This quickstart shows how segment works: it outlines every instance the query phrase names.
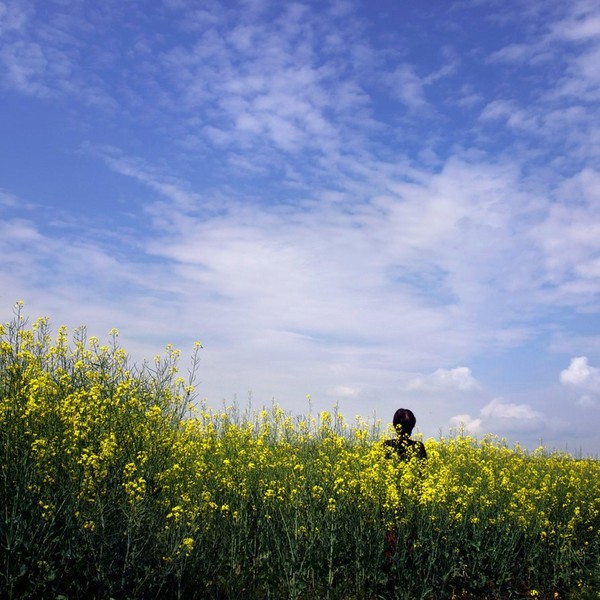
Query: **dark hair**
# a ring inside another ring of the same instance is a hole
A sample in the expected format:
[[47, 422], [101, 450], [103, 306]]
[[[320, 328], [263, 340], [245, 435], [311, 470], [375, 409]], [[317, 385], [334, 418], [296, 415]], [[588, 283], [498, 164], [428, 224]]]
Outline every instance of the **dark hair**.
[[414, 427], [416, 423], [416, 419], [412, 411], [408, 409], [400, 408], [395, 412], [393, 418], [393, 422], [394, 428], [399, 434], [406, 435], [410, 436]]

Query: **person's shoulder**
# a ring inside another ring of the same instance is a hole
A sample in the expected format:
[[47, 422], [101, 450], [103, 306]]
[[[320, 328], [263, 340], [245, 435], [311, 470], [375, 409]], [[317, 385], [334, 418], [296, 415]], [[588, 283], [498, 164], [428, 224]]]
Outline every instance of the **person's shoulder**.
[[426, 452], [424, 444], [418, 440], [410, 439], [402, 440], [402, 448], [403, 454], [406, 459], [410, 459], [414, 458], [423, 459], [427, 457]]
[[383, 443], [388, 458], [392, 453], [396, 453], [402, 460], [408, 460], [414, 457], [421, 459], [427, 458], [427, 456], [424, 444], [420, 441], [407, 438], [386, 439]]
[[385, 454], [386, 458], [390, 458], [393, 454], [400, 454], [401, 450], [398, 439], [385, 439], [382, 444]]
[[414, 454], [419, 458], [427, 458], [427, 455], [425, 445], [419, 440], [411, 440]]

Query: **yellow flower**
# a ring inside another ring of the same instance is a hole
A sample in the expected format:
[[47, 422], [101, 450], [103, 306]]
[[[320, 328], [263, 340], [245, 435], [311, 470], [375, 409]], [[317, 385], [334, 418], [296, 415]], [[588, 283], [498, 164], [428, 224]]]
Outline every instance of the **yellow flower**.
[[83, 523], [83, 528], [88, 531], [93, 532], [96, 530], [96, 525], [94, 521], [92, 520], [88, 520]]
[[191, 554], [194, 548], [194, 539], [190, 537], [185, 537], [187, 538], [184, 538], [181, 544], [182, 549], [185, 556], [189, 557]]

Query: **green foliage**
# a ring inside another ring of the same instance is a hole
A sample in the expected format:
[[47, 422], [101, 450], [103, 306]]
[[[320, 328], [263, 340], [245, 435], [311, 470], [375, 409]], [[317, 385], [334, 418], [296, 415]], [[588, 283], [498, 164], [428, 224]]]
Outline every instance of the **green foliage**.
[[600, 578], [600, 462], [539, 450], [531, 454], [493, 439], [476, 440], [464, 437], [426, 441], [428, 456], [426, 464], [386, 456], [378, 434], [361, 421], [349, 426], [338, 413], [294, 418], [277, 407], [243, 415], [233, 406], [216, 413], [202, 406], [191, 413], [198, 344], [187, 382], [178, 376], [178, 352], [171, 347], [151, 365], [131, 366], [114, 330], [106, 347], [80, 329], [69, 339], [64, 327], [52, 338], [45, 318], [28, 327], [18, 305], [15, 320], [0, 327], [0, 586], [3, 598], [250, 598], [385, 598], [420, 599], [514, 598], [593, 597]]

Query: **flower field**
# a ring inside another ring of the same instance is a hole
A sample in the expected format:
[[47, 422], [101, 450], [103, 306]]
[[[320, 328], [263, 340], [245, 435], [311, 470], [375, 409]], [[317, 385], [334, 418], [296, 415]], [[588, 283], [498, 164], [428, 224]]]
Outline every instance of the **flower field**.
[[527, 452], [494, 438], [475, 439], [464, 436], [425, 441], [428, 460], [404, 462], [385, 455], [381, 440], [392, 435], [362, 420], [347, 421], [335, 411], [295, 417], [274, 406], [254, 413], [231, 407], [216, 412], [194, 402], [193, 380], [198, 360], [198, 344], [183, 379], [178, 372], [179, 353], [171, 346], [150, 364], [131, 365], [113, 330], [107, 346], [81, 328], [70, 334], [62, 327], [52, 336], [46, 318], [28, 325], [18, 306], [14, 321], [0, 326], [0, 597], [5, 598], [95, 598], [300, 599], [325, 598], [349, 600], [387, 598], [442, 600], [476, 598], [600, 598], [600, 460], [544, 451]]

